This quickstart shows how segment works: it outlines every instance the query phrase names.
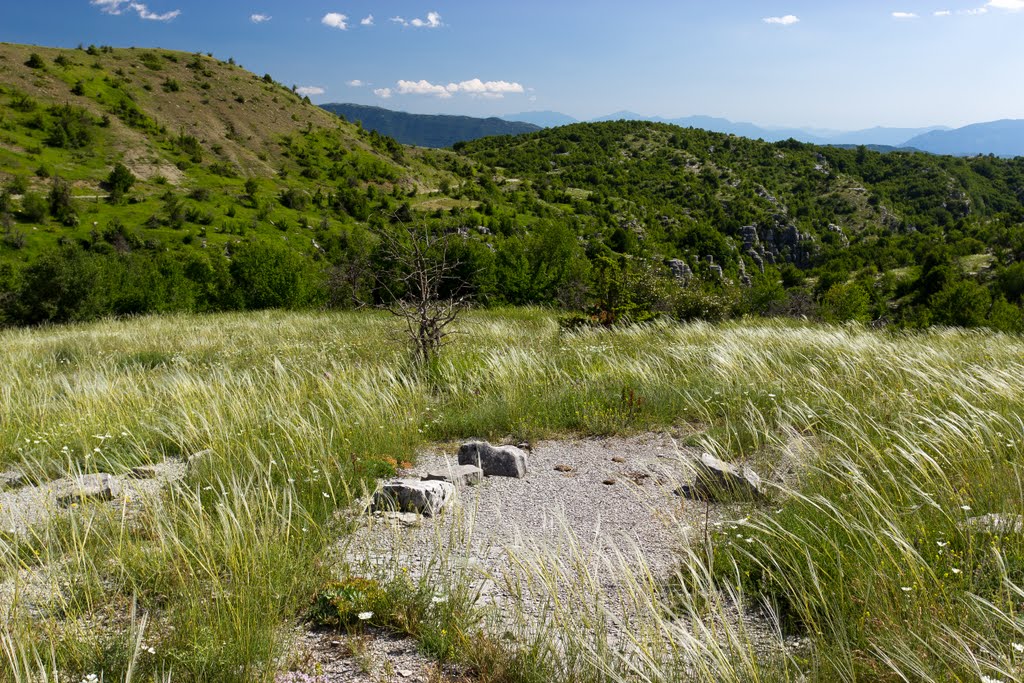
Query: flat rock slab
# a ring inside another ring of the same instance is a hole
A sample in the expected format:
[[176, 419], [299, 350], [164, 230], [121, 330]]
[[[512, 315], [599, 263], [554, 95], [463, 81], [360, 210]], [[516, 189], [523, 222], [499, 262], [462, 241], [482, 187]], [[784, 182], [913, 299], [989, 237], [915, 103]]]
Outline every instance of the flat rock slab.
[[526, 454], [520, 449], [514, 446], [507, 446], [495, 447], [487, 442], [475, 441], [461, 445], [458, 454], [458, 464], [463, 465], [472, 465], [480, 468], [485, 476], [495, 476], [516, 478], [520, 479], [526, 477]]
[[121, 495], [121, 483], [110, 474], [100, 473], [98, 474], [81, 475], [72, 479], [70, 487], [58, 493], [56, 498], [59, 505], [65, 506], [90, 500], [105, 501], [113, 500]]
[[433, 516], [441, 511], [446, 504], [454, 497], [455, 486], [447, 481], [426, 481], [414, 479], [394, 479], [384, 483], [381, 489], [375, 493], [372, 504], [372, 510], [414, 512], [427, 516]]
[[992, 513], [970, 518], [966, 521], [966, 527], [971, 530], [985, 533], [998, 534], [1019, 534], [1024, 532], [1024, 516], [1013, 514]]
[[760, 477], [750, 468], [739, 468], [704, 452], [694, 464], [696, 477], [692, 486], [684, 486], [679, 492], [685, 496], [720, 502], [743, 500], [747, 501], [760, 500], [763, 496]]
[[436, 469], [429, 472], [423, 477], [423, 481], [442, 481], [451, 483], [457, 486], [468, 486], [475, 485], [482, 482], [484, 474], [482, 469], [473, 465], [460, 465], [442, 469]]

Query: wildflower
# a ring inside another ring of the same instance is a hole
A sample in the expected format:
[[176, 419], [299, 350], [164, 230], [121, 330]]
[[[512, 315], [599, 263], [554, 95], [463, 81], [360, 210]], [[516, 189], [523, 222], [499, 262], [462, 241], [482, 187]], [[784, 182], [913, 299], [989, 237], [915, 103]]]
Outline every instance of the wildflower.
[[962, 571], [961, 569], [957, 568], [951, 568], [951, 571], [956, 575], [960, 574]]
[[981, 683], [1004, 683], [999, 679], [993, 678], [982, 674], [980, 678]]
[[1013, 642], [1012, 644], [1011, 642], [1012, 647], [1016, 652], [1020, 653], [1024, 653], [1024, 644]]
[[330, 494], [326, 492], [323, 492], [323, 497], [326, 498], [330, 498]]
[[360, 620], [365, 621], [370, 619], [374, 616], [372, 611], [364, 611], [366, 612], [361, 612], [357, 615]]
[[[441, 604], [447, 602], [447, 598], [443, 596], [434, 596], [432, 599], [432, 603], [437, 604]], [[1016, 648], [1016, 643], [1015, 646]]]
[[961, 505], [960, 508], [965, 511], [969, 511], [972, 509], [971, 506], [967, 505]]
[[948, 542], [940, 541], [936, 541], [937, 546], [941, 548], [947, 547], [948, 546]]
[[904, 592], [910, 592], [913, 590], [912, 587], [904, 586], [900, 589]]

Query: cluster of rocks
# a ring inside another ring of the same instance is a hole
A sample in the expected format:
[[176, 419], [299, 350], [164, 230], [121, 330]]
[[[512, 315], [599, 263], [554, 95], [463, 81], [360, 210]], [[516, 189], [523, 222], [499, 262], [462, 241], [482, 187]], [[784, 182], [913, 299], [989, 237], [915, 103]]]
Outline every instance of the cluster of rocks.
[[779, 228], [761, 227], [754, 225], [740, 227], [739, 233], [743, 243], [742, 252], [751, 258], [763, 273], [765, 262], [772, 264], [787, 262], [800, 266], [808, 266], [814, 254], [814, 241], [812, 235], [800, 232], [795, 226], [789, 225]]
[[458, 487], [477, 485], [486, 476], [507, 477], [521, 479], [526, 476], [527, 458], [523, 450], [514, 446], [493, 446], [487, 442], [473, 441], [461, 445], [458, 454], [458, 465], [429, 471], [419, 479], [409, 478], [397, 478], [384, 482], [374, 495], [370, 507], [371, 511], [413, 513], [429, 517], [438, 514], [454, 497]]
[[671, 259], [668, 263], [673, 276], [684, 284], [688, 284], [693, 276], [692, 270], [686, 262], [680, 259]]

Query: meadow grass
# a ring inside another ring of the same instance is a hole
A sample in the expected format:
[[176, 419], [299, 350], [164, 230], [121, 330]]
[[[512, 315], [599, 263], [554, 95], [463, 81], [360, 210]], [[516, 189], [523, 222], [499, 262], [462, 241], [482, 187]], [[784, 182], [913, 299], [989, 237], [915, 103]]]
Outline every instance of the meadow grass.
[[[304, 615], [317, 589], [338, 572], [333, 548], [350, 531], [342, 511], [378, 478], [431, 442], [477, 437], [499, 440], [570, 434], [599, 435], [671, 428], [718, 456], [786, 474], [772, 485], [771, 500], [728, 528], [694, 535], [674, 578], [655, 577], [629, 548], [603, 558], [620, 577], [639, 620], [627, 630], [628, 648], [607, 646], [609, 616], [597, 602], [586, 610], [551, 598], [552, 616], [504, 640], [487, 627], [457, 575], [446, 590], [455, 597], [441, 610], [430, 599], [435, 590], [383, 575], [379, 623], [412, 633], [433, 653], [473, 665], [483, 681], [566, 680], [1018, 680], [1024, 663], [1024, 534], [1013, 532], [1014, 515], [1024, 514], [1019, 470], [1024, 432], [1024, 339], [980, 331], [938, 330], [913, 335], [775, 321], [740, 322], [721, 326], [661, 324], [562, 333], [548, 311], [518, 309], [467, 314], [456, 339], [429, 367], [412, 367], [388, 317], [370, 313], [270, 313], [166, 317], [0, 332], [0, 470], [15, 466], [38, 483], [73, 471], [123, 473], [133, 466], [207, 451], [181, 483], [136, 508], [87, 505], [21, 533], [0, 529], [0, 578], [13, 598], [0, 629], [0, 680], [80, 680], [92, 673], [113, 680], [270, 681], [283, 663], [288, 628]], [[529, 590], [542, 594], [558, 583], [572, 585], [580, 598], [600, 591], [576, 562], [548, 558], [539, 550], [521, 561], [538, 581]], [[779, 633], [807, 638], [809, 646], [791, 653], [761, 645], [735, 616], [753, 608], [769, 610]], [[967, 522], [988, 513], [1004, 515], [1002, 530]]]

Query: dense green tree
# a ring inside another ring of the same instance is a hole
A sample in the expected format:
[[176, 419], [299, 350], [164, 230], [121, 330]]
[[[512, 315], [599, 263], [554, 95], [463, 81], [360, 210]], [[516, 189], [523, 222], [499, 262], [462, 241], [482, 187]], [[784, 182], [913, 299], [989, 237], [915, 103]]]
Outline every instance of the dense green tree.
[[122, 163], [118, 162], [113, 168], [106, 178], [106, 186], [110, 193], [110, 201], [117, 203], [131, 190], [137, 179], [130, 169]]

